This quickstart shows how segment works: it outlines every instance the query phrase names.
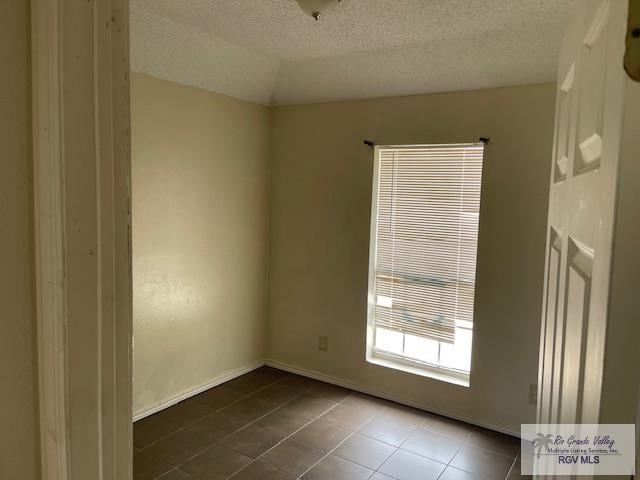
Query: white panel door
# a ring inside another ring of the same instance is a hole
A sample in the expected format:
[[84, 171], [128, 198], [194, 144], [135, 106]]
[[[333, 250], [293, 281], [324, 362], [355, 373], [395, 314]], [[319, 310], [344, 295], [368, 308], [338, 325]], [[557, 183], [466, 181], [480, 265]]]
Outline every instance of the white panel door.
[[552, 171], [551, 175], [540, 356], [538, 423], [597, 423], [599, 415], [612, 250], [612, 236], [624, 90], [623, 58], [627, 2], [622, 0], [579, 0], [575, 5], [560, 55]]

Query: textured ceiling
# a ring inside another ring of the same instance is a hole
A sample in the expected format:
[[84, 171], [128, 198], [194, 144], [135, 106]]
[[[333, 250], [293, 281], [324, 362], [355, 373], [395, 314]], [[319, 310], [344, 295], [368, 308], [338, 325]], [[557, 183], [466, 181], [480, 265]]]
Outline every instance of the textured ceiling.
[[132, 68], [157, 77], [264, 104], [292, 104], [473, 89], [554, 81], [556, 71], [556, 60], [563, 30], [572, 0], [344, 0], [334, 11], [317, 22], [302, 12], [293, 0], [131, 0]]

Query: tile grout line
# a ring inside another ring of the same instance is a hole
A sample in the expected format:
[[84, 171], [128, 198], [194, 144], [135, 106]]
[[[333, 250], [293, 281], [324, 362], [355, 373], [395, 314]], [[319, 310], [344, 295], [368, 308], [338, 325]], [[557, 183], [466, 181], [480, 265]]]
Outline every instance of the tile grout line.
[[[471, 434], [471, 432], [468, 432], [465, 437], [464, 440], [461, 441], [459, 446], [455, 453], [447, 463], [445, 468], [438, 476], [436, 480], [438, 480], [443, 476], [447, 469], [451, 466], [451, 468], [458, 468], [456, 467], [451, 465], [451, 463], [456, 457], [460, 451], [466, 443], [467, 440]], [[462, 471], [466, 471], [461, 469], [460, 469]]]
[[[245, 454], [220, 444], [220, 440], [228, 437], [253, 424], [263, 418], [269, 415], [280, 408], [282, 408], [294, 400], [300, 397], [309, 391], [299, 392], [289, 388], [291, 390], [299, 394], [288, 400], [283, 404], [276, 406], [263, 415], [235, 430], [226, 435], [218, 440], [216, 440], [204, 450], [182, 462], [176, 469], [180, 469], [180, 465], [183, 465], [198, 456], [202, 454], [213, 445], [216, 444], [233, 451], [249, 457]], [[242, 397], [235, 401], [196, 421], [200, 421], [233, 405], [247, 398], [251, 397], [257, 393], [279, 383], [289, 376], [285, 375], [275, 381], [256, 390], [249, 394]], [[229, 478], [250, 465], [267, 452], [268, 450], [261, 455], [253, 459], [246, 465], [235, 471], [230, 475], [225, 478]], [[289, 437], [286, 437], [271, 448], [274, 448]], [[318, 417], [313, 419], [310, 423], [314, 422]], [[300, 428], [303, 428], [309, 424], [305, 424]], [[188, 425], [194, 424], [193, 422]], [[329, 410], [338, 405], [336, 405]]]
[[[334, 453], [339, 447], [354, 435], [357, 434], [362, 427], [380, 415], [379, 411], [355, 430], [331, 450], [310, 467], [298, 478], [302, 478], [306, 474], [325, 459], [332, 454], [340, 458], [360, 466], [369, 470], [374, 470], [371, 476], [377, 472], [383, 473], [379, 469], [399, 450], [411, 453], [425, 459], [436, 462], [444, 466], [444, 468], [438, 476], [436, 480], [442, 476], [448, 467], [458, 468], [450, 464], [465, 445], [485, 451], [497, 454], [507, 458], [513, 458], [508, 455], [497, 452], [481, 447], [477, 447], [467, 443], [467, 441], [472, 432], [470, 431], [466, 434], [464, 439], [459, 441], [459, 445], [456, 451], [448, 462], [444, 463], [435, 459], [418, 453], [403, 449], [401, 448], [411, 436], [418, 430], [423, 430], [455, 440], [451, 437], [427, 429], [414, 423], [411, 431], [399, 446], [392, 445], [382, 440], [377, 439], [364, 434], [359, 435], [387, 444], [395, 449], [378, 468], [372, 469], [356, 462], [342, 457]], [[517, 459], [517, 454], [515, 455], [507, 476]], [[478, 475], [472, 472], [467, 472], [473, 475]], [[383, 474], [393, 478], [389, 474]], [[465, 472], [464, 469], [458, 469]]]
[[[441, 476], [462, 447], [470, 434], [470, 432], [465, 436], [465, 440], [461, 441], [460, 445], [451, 459], [447, 464], [435, 459], [407, 450], [401, 448], [412, 435], [418, 430], [422, 430], [423, 428], [414, 423], [411, 431], [401, 443], [397, 446], [384, 441], [359, 432], [360, 429], [380, 415], [379, 411], [370, 418], [350, 434], [324, 456], [304, 472], [299, 478], [301, 478], [327, 457], [333, 454], [338, 457], [372, 471], [372, 473], [368, 478], [372, 476], [376, 473], [382, 473], [379, 469], [399, 450], [411, 453], [425, 459], [439, 463], [445, 467], [441, 473], [437, 478]], [[338, 448], [356, 434], [358, 434], [365, 437], [393, 447], [394, 451], [375, 469], [362, 465], [352, 460], [347, 459], [334, 453]], [[441, 435], [436, 432], [424, 429], [434, 434]], [[389, 477], [396, 478], [385, 473], [383, 474]], [[389, 407], [383, 407], [382, 411]], [[452, 438], [445, 435], [442, 435], [448, 438]]]
[[[350, 434], [337, 445], [329, 451], [315, 463], [313, 464], [299, 476], [296, 478], [303, 478], [305, 474], [306, 474], [330, 455], [345, 442], [353, 436], [357, 432], [354, 431]], [[370, 476], [366, 478], [370, 478], [378, 470], [374, 470]], [[356, 462], [351, 462], [354, 463]], [[368, 467], [363, 467], [366, 468]]]
[[[178, 425], [170, 421], [162, 419], [168, 423], [179, 428], [174, 431], [155, 440], [139, 450], [172, 466], [172, 468], [155, 479], [158, 480], [168, 473], [174, 470], [184, 471], [179, 467], [192, 460], [201, 454], [213, 445], [217, 444], [236, 452], [247, 455], [220, 443], [224, 439], [254, 424], [263, 418], [282, 408], [284, 408], [295, 400], [313, 391], [313, 386], [300, 392], [281, 383], [292, 376], [288, 373], [253, 391], [242, 396], [230, 403], [217, 409], [213, 409], [211, 413], [197, 419], [183, 426]], [[297, 394], [280, 405], [273, 405], [273, 409], [221, 438], [216, 440], [202, 451], [180, 463], [180, 465], [174, 465], [145, 450], [160, 441], [173, 434], [186, 429], [193, 424], [206, 419], [237, 403], [254, 396], [261, 391], [279, 384], [284, 388], [286, 388]], [[390, 407], [387, 405], [375, 411], [370, 418], [358, 426], [346, 437], [303, 472], [303, 473], [295, 478], [301, 478], [329, 456], [333, 454], [338, 457], [344, 460], [372, 471], [373, 472], [368, 478], [375, 474], [384, 463], [399, 450], [406, 451], [427, 459], [445, 465], [445, 468], [437, 478], [441, 477], [446, 469], [465, 445], [509, 458], [513, 458], [506, 454], [482, 447], [479, 447], [466, 443], [472, 432], [470, 430], [466, 435], [464, 440], [460, 441], [460, 445], [448, 463], [444, 463], [426, 456], [407, 450], [401, 448], [411, 436], [418, 430], [423, 430], [455, 440], [454, 438], [425, 427], [424, 420], [422, 424], [414, 424], [411, 431], [398, 447], [383, 441], [369, 436], [365, 434], [360, 434], [358, 431]], [[358, 463], [335, 454], [334, 452], [347, 441], [356, 434], [358, 434], [390, 446], [394, 448], [393, 452], [386, 458], [378, 468], [372, 469]], [[343, 403], [356, 392], [350, 388], [338, 387], [349, 392], [349, 394], [329, 408], [311, 419], [306, 423], [283, 438], [278, 442], [258, 456], [252, 459], [248, 464], [233, 472], [228, 478], [238, 474], [241, 471], [260, 460], [266, 454], [287, 440], [293, 439], [293, 436]], [[517, 453], [507, 474], [507, 478], [513, 469], [518, 457]], [[199, 402], [191, 398], [184, 401], [192, 401], [199, 405], [211, 408], [203, 402]], [[298, 442], [322, 451], [322, 449], [299, 440], [293, 440]], [[325, 385], [333, 386], [332, 384], [312, 379], [310, 381]], [[274, 465], [268, 464], [271, 467], [290, 475], [291, 474]], [[244, 393], [222, 385], [221, 383], [220, 387], [239, 393]], [[280, 433], [266, 428], [264, 429], [276, 433]], [[339, 425], [339, 422], [327, 421]], [[400, 420], [390, 417], [391, 420]]]
[[[286, 377], [282, 377], [248, 394], [227, 387], [223, 387], [224, 384], [214, 387], [201, 393], [209, 391], [216, 388], [221, 387], [245, 395], [235, 400], [234, 401], [219, 408], [215, 409], [201, 402], [196, 401], [191, 398], [167, 408], [171, 408], [185, 402], [193, 402], [199, 405], [212, 409], [212, 412], [189, 423], [183, 426], [177, 424], [159, 417], [162, 420], [179, 428], [176, 430], [155, 440], [140, 450], [143, 450], [149, 447], [168, 436], [181, 430], [184, 430], [188, 427], [196, 423], [206, 419], [239, 402], [253, 396], [253, 395], [274, 385]], [[147, 418], [149, 418], [162, 412], [161, 411]], [[275, 409], [280, 408], [280, 406], [276, 406]], [[234, 433], [244, 427], [241, 428], [233, 432]], [[293, 398], [297, 398], [300, 394]]]
[[[243, 396], [223, 407], [216, 409], [211, 413], [197, 419], [184, 426], [181, 426], [167, 420], [161, 419], [172, 425], [179, 427], [178, 429], [155, 440], [143, 448], [139, 449], [142, 452], [167, 464], [171, 465], [173, 468], [152, 480], [161, 480], [161, 476], [173, 470], [178, 470], [183, 471], [178, 467], [200, 455], [210, 447], [217, 443], [217, 441], [215, 441], [209, 445], [203, 450], [196, 454], [188, 458], [179, 465], [175, 465], [161, 458], [146, 450], [148, 448], [171, 435], [184, 430], [193, 424], [208, 418], [224, 409], [252, 396], [257, 393], [276, 384], [288, 376], [289, 375], [285, 375], [280, 378], [250, 393]], [[189, 398], [180, 403], [191, 401], [202, 406], [208, 406]], [[248, 423], [242, 427], [229, 434], [230, 435], [249, 425]], [[245, 393], [242, 392], [225, 387], [223, 387], [238, 393]], [[274, 407], [276, 408], [263, 416], [265, 416], [271, 413], [276, 409], [281, 407]], [[218, 387], [216, 386], [206, 391], [208, 391]], [[301, 394], [300, 394], [293, 398], [298, 398]], [[294, 400], [292, 398], [288, 401]], [[223, 386], [224, 384], [218, 385]]]
[[461, 441], [460, 445], [456, 451], [456, 452], [452, 457], [447, 464], [447, 466], [450, 466], [452, 461], [454, 460], [460, 451], [466, 443], [467, 440], [471, 434], [471, 432], [469, 432], [465, 437], [465, 439]]
[[[345, 442], [358, 432], [360, 429], [370, 422], [379, 415], [379, 411], [359, 427], [348, 435], [347, 437], [337, 444], [334, 448], [329, 451], [321, 458], [314, 464], [302, 473], [298, 478], [301, 478], [310, 471], [321, 462], [329, 456], [336, 450]], [[400, 446], [394, 446], [385, 442], [382, 442], [395, 448], [394, 452], [387, 457], [383, 463], [377, 468], [375, 470], [368, 467], [361, 466], [368, 469], [368, 470], [372, 470], [372, 474], [368, 478], [374, 475], [385, 462], [400, 449]], [[410, 432], [400, 445], [409, 438], [417, 428], [414, 424], [412, 431]], [[374, 440], [378, 440], [364, 435], [363, 435]], [[387, 407], [385, 407], [380, 411], [384, 411]], [[357, 464], [355, 461], [351, 463]], [[335, 455], [341, 458], [343, 458], [338, 455]], [[351, 461], [346, 459], [344, 460]]]
[[[361, 424], [356, 427], [351, 433], [325, 454], [319, 460], [306, 470], [299, 476], [294, 478], [300, 479], [314, 467], [328, 456], [332, 454], [344, 443], [354, 435], [358, 434], [369, 439], [379, 442], [394, 448], [393, 452], [387, 459], [400, 448], [398, 447], [358, 432], [362, 427], [378, 416], [379, 412], [388, 407], [382, 407], [382, 408]], [[372, 476], [377, 471], [353, 461], [337, 455], [337, 457], [360, 466], [369, 470], [373, 470]], [[319, 450], [324, 450], [300, 440], [295, 440], [298, 442], [311, 447], [315, 448]], [[360, 393], [353, 390], [348, 389], [352, 393], [339, 403], [343, 402], [354, 393]], [[319, 416], [317, 419], [319, 419], [331, 410], [331, 409]], [[337, 422], [326, 420], [328, 422], [338, 425]]]
[[[478, 474], [450, 464], [455, 458], [460, 451], [465, 445], [470, 447], [488, 452], [499, 455], [503, 457], [511, 459], [511, 456], [482, 447], [479, 447], [472, 444], [467, 443], [468, 438], [472, 434], [469, 432], [457, 451], [450, 461], [447, 465], [447, 467], [451, 466], [453, 468], [470, 474], [476, 476], [480, 476]], [[504, 479], [505, 480], [508, 478], [518, 458], [518, 453], [514, 456], [510, 467]], [[445, 472], [443, 471], [438, 478], [439, 479], [442, 475]]]
[[[385, 444], [395, 449], [385, 460], [385, 461], [393, 455], [399, 448], [399, 447], [375, 438], [367, 436], [368, 435], [359, 432], [360, 429], [377, 417], [378, 413], [375, 414], [353, 430], [350, 434], [337, 444], [334, 448], [330, 450], [319, 460], [301, 474], [298, 478], [300, 478], [307, 473], [314, 467], [327, 457], [332, 454], [342, 459], [355, 464], [372, 471], [372, 475], [377, 472], [377, 469], [371, 469], [371, 468], [348, 459], [334, 453], [339, 447], [352, 437], [357, 434], [367, 438]], [[299, 442], [308, 445], [304, 441]]]
[[[402, 449], [402, 445], [418, 430], [424, 430], [430, 433], [448, 438], [454, 440], [455, 438], [430, 430], [421, 425], [414, 424], [411, 431], [398, 447], [382, 440], [378, 439], [359, 432], [365, 425], [381, 415], [381, 412], [388, 408], [386, 405], [375, 413], [363, 423], [357, 427], [346, 437], [333, 448], [326, 453], [299, 476], [294, 478], [301, 478], [326, 458], [333, 454], [338, 457], [372, 471], [372, 475], [377, 472], [379, 472], [379, 468], [393, 455], [399, 450], [411, 453], [425, 459], [439, 463], [445, 467], [436, 480], [440, 478], [444, 472], [459, 452], [465, 445], [505, 457], [506, 458], [511, 458], [511, 456], [482, 447], [478, 447], [467, 443], [469, 437], [471, 432], [466, 433], [464, 440], [458, 440], [460, 444], [456, 452], [446, 464], [440, 461], [409, 450]], [[334, 452], [344, 443], [356, 434], [358, 434], [370, 439], [374, 440], [394, 448], [394, 450], [377, 469], [373, 469], [335, 454]], [[315, 417], [305, 424], [282, 439], [257, 457], [253, 458], [251, 462], [231, 474], [230, 478], [257, 461], [264, 455], [285, 441], [291, 438], [301, 430], [322, 417], [341, 404], [354, 393], [351, 390], [351, 394], [346, 397], [327, 410]], [[227, 435], [214, 443], [246, 456], [247, 455], [228, 446], [220, 444], [220, 441], [255, 423], [266, 416], [281, 408], [286, 408], [284, 407], [299, 397], [309, 393], [313, 389], [309, 389], [292, 398], [273, 410], [260, 417], [248, 424]], [[307, 443], [301, 440], [295, 440], [295, 441], [319, 450], [323, 449]], [[268, 464], [272, 467], [289, 475], [291, 474], [274, 465]], [[452, 467], [471, 474], [477, 475], [471, 472], [452, 466]], [[326, 421], [330, 423], [338, 423], [327, 420]], [[517, 454], [513, 461], [517, 461]], [[258, 389], [255, 393], [263, 389]], [[384, 475], [395, 478], [387, 474]], [[390, 418], [384, 416], [381, 418]], [[179, 467], [174, 468], [179, 469]]]
[[508, 479], [516, 464], [518, 459], [518, 458], [517, 454], [512, 464], [505, 477], [505, 480]]
[[[335, 408], [344, 402], [351, 394], [349, 395], [328, 409], [312, 419], [308, 422], [296, 430], [292, 432], [277, 443], [256, 457], [249, 463], [231, 474], [228, 478], [232, 477], [259, 460], [261, 458], [269, 452], [274, 449], [285, 441], [289, 439], [293, 440], [293, 435], [294, 435], [312, 423], [319, 419], [319, 418]], [[302, 393], [297, 397], [293, 398], [286, 402], [278, 408], [283, 408], [297, 398], [309, 392], [310, 389]], [[290, 475], [290, 473], [283, 470], [279, 468], [269, 464], [271, 466]], [[254, 421], [257, 421], [273, 412], [272, 411]], [[314, 447], [303, 442], [298, 442], [305, 445], [310, 446], [317, 449], [317, 447]], [[299, 478], [302, 476], [297, 476], [293, 478]], [[324, 381], [320, 383], [325, 383]], [[244, 428], [249, 425], [246, 425]]]
[[[368, 423], [374, 419], [378, 415], [376, 412], [372, 417], [368, 419], [362, 424], [357, 427], [355, 431], [353, 431], [351, 435], [345, 439], [345, 442], [354, 435], [359, 435], [368, 439], [381, 443], [390, 447], [394, 449], [392, 453], [387, 456], [380, 466], [394, 454], [400, 447], [390, 444], [382, 440], [371, 437], [359, 431], [362, 428]], [[340, 458], [361, 466], [370, 470], [374, 470], [366, 465], [363, 465], [355, 461], [342, 456], [333, 452], [334, 455]], [[340, 446], [341, 445], [337, 445], [336, 449]], [[378, 470], [375, 468], [374, 473]], [[412, 432], [410, 435], [414, 433]]]
[[[378, 469], [373, 470], [372, 468], [357, 462], [357, 461], [352, 460], [344, 457], [334, 452], [332, 452], [333, 455], [342, 459], [350, 462], [360, 466], [367, 469], [375, 471], [374, 472], [374, 473], [378, 471]], [[386, 457], [380, 466], [386, 462], [392, 455], [396, 453], [396, 451], [400, 449], [399, 447], [392, 446], [388, 444], [385, 444], [390, 446], [394, 449], [393, 452]], [[361, 435], [357, 431], [355, 432], [354, 432], [352, 436], [356, 434]], [[366, 438], [370, 438], [372, 437], [368, 437]], [[348, 440], [348, 438], [344, 440]], [[389, 476], [388, 473], [387, 476]]]

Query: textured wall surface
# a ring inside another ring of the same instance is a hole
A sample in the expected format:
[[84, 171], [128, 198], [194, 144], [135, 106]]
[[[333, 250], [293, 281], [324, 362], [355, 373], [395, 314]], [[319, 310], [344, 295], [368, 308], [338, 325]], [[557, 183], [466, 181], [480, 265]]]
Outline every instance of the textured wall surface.
[[232, 371], [264, 359], [266, 344], [267, 242], [268, 212], [267, 167], [270, 111], [264, 107], [134, 73], [132, 80], [133, 259], [134, 347], [134, 413], [145, 411]]
[[31, 135], [30, 70], [29, 14], [28, 3], [21, 0], [7, 0], [0, 3], [0, 58], [4, 59], [0, 74], [0, 143], [2, 150], [0, 161], [0, 222], [2, 229], [0, 236], [0, 322], [2, 329], [0, 340], [0, 423], [2, 430], [0, 437], [0, 478], [10, 480], [34, 480], [39, 478], [39, 448], [35, 336], [34, 266]]
[[[529, 384], [536, 384], [548, 190], [549, 158], [551, 152], [555, 93], [552, 83], [522, 87], [306, 106], [276, 107], [274, 117], [271, 246], [270, 355], [273, 360], [338, 378], [408, 400], [433, 409], [517, 432], [520, 423], [535, 421], [535, 406], [528, 403]], [[476, 141], [481, 136], [491, 137], [484, 161], [471, 386], [466, 388], [369, 364], [365, 360], [368, 265], [373, 153], [362, 141], [369, 138], [380, 144], [456, 143]], [[316, 345], [321, 334], [329, 337], [329, 353], [319, 352]]]
[[317, 23], [302, 11], [294, 0], [132, 0], [132, 68], [154, 76], [265, 104], [280, 105], [475, 89], [555, 81], [557, 55], [571, 0], [532, 1], [528, 0], [345, 0]]

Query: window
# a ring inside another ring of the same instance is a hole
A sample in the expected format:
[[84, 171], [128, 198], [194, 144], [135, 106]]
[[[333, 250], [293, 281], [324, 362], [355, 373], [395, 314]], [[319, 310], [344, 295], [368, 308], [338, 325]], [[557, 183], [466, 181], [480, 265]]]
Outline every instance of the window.
[[367, 361], [468, 386], [471, 361], [476, 261], [482, 169], [484, 144], [455, 144], [449, 145], [392, 146], [376, 147], [372, 212], [368, 308]]

